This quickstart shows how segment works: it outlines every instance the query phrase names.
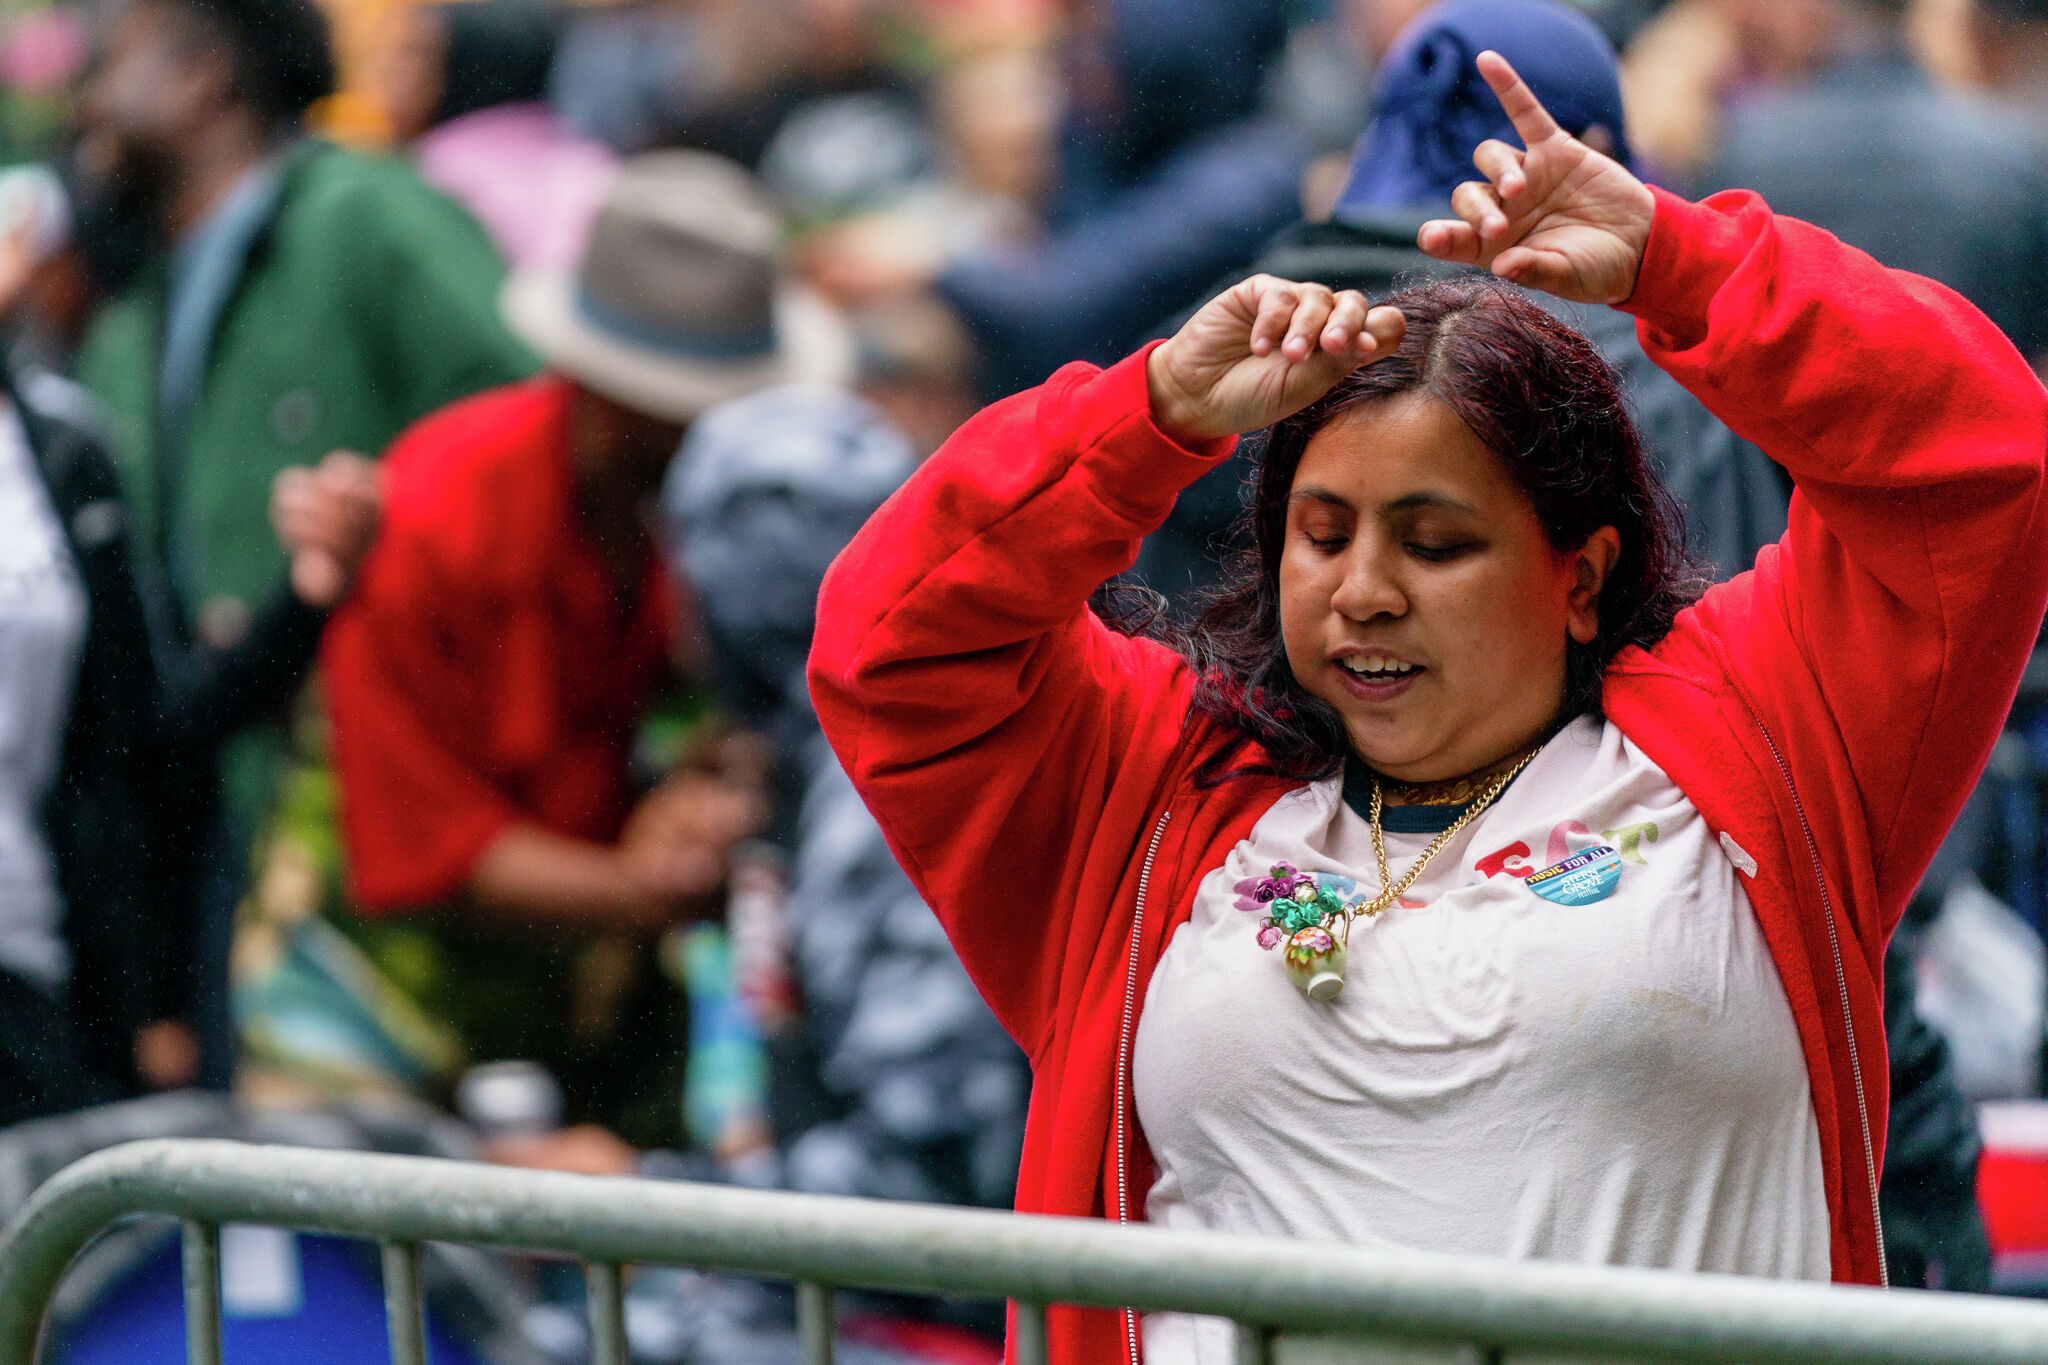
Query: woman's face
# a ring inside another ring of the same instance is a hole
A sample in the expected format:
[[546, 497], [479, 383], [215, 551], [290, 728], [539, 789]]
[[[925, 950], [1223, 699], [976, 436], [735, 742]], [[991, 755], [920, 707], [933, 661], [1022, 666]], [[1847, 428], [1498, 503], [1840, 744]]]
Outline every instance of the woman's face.
[[1340, 713], [1354, 750], [1382, 774], [1411, 783], [1455, 777], [1496, 763], [1532, 740], [1563, 704], [1567, 636], [1586, 644], [1596, 638], [1598, 590], [1619, 548], [1617, 532], [1603, 527], [1579, 550], [1560, 554], [1549, 545], [1531, 500], [1514, 484], [1502, 462], [1442, 402], [1412, 392], [1369, 403], [1333, 421], [1310, 439], [1290, 491], [1278, 577], [1283, 644], [1300, 684]]

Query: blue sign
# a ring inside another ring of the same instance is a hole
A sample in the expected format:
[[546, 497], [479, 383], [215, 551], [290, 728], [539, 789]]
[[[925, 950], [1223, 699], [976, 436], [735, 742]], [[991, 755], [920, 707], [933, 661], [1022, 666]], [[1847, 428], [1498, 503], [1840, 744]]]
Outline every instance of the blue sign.
[[1623, 862], [1615, 849], [1605, 844], [1580, 852], [1530, 875], [1525, 884], [1539, 896], [1558, 904], [1572, 906], [1591, 904], [1612, 895], [1619, 882]]

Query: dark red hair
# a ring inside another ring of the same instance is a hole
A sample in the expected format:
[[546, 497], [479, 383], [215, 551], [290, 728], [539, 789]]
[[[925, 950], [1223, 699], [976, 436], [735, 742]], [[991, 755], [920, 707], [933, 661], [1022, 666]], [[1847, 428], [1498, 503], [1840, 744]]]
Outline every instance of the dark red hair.
[[[1599, 596], [1597, 638], [1587, 646], [1568, 641], [1565, 698], [1558, 720], [1600, 712], [1602, 672], [1620, 649], [1660, 641], [1681, 609], [1698, 597], [1706, 581], [1685, 554], [1682, 514], [1649, 465], [1613, 370], [1587, 339], [1511, 288], [1485, 277], [1462, 277], [1419, 285], [1391, 297], [1407, 318], [1406, 336], [1394, 355], [1356, 371], [1319, 400], [1269, 431], [1246, 521], [1251, 544], [1233, 555], [1225, 583], [1175, 641], [1197, 668], [1196, 711], [1235, 728], [1265, 749], [1274, 771], [1308, 780], [1338, 770], [1350, 746], [1338, 712], [1303, 689], [1290, 670], [1282, 643], [1278, 581], [1289, 494], [1302, 454], [1314, 434], [1347, 413], [1398, 394], [1422, 392], [1447, 406], [1496, 455], [1529, 499], [1550, 544], [1561, 553], [1578, 549], [1595, 529], [1614, 526], [1621, 548]], [[1229, 768], [1227, 753], [1210, 776]]]

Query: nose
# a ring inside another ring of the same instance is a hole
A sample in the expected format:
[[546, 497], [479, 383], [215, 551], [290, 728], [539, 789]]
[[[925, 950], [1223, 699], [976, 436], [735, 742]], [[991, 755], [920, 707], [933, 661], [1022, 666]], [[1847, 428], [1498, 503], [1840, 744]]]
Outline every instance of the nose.
[[1352, 546], [1343, 566], [1343, 574], [1332, 593], [1331, 606], [1336, 613], [1354, 622], [1365, 623], [1383, 615], [1395, 618], [1404, 616], [1410, 606], [1386, 550], [1372, 544], [1368, 538], [1360, 537]]

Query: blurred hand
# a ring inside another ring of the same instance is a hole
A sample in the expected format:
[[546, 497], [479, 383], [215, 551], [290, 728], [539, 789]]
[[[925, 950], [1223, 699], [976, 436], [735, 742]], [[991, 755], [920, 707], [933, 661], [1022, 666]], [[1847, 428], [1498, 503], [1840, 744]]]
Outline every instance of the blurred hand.
[[764, 733], [720, 721], [701, 726], [680, 758], [678, 768], [703, 772], [743, 786], [764, 790], [771, 778], [775, 760], [774, 744]]
[[1172, 438], [1191, 444], [1263, 428], [1305, 407], [1359, 366], [1394, 353], [1405, 332], [1405, 319], [1396, 307], [1371, 308], [1359, 291], [1334, 292], [1324, 286], [1256, 274], [1210, 301], [1149, 357], [1147, 371], [1153, 421]]
[[272, 487], [271, 516], [273, 527], [290, 561], [290, 579], [294, 593], [309, 606], [328, 609], [344, 598], [377, 534], [382, 508], [381, 470], [375, 463], [351, 452], [334, 450], [316, 466], [287, 468], [279, 473]]
[[664, 902], [685, 903], [712, 895], [724, 884], [733, 847], [765, 829], [770, 811], [766, 795], [759, 785], [688, 769], [671, 776], [642, 799], [628, 818], [617, 848], [629, 871], [646, 889]]
[[29, 294], [38, 264], [32, 224], [24, 223], [12, 232], [0, 237], [0, 319], [11, 317]]
[[943, 266], [944, 257], [940, 242], [923, 240], [914, 223], [903, 222], [901, 216], [881, 212], [812, 231], [794, 252], [796, 269], [815, 290], [842, 307], [857, 307], [881, 300], [919, 292], [928, 288]]
[[541, 1136], [497, 1139], [484, 1145], [482, 1154], [486, 1160], [503, 1165], [593, 1175], [633, 1175], [639, 1167], [637, 1151], [609, 1131], [591, 1123]]
[[1419, 229], [1418, 244], [1425, 253], [1442, 260], [1481, 266], [1509, 281], [1581, 303], [1618, 304], [1632, 295], [1656, 209], [1651, 191], [1618, 163], [1562, 131], [1506, 60], [1490, 50], [1477, 56], [1478, 68], [1501, 102], [1528, 150], [1521, 151], [1493, 138], [1476, 148], [1473, 162], [1488, 179], [1463, 183], [1451, 198], [1458, 220], [1432, 220]]
[[200, 1068], [200, 1052], [196, 1034], [188, 1024], [175, 1020], [161, 1020], [146, 1025], [137, 1031], [133, 1046], [133, 1059], [137, 1075], [148, 1089], [155, 1091], [180, 1089], [195, 1083]]

